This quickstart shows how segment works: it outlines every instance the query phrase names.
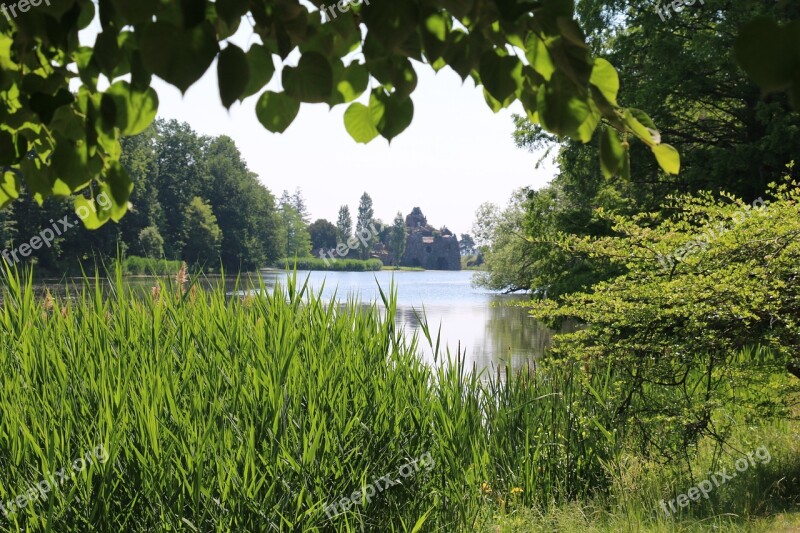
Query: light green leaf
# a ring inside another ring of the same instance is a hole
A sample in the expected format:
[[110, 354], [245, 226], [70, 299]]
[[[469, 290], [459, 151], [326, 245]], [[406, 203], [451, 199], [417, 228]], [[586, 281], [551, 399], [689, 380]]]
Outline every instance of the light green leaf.
[[379, 120], [382, 115], [382, 109], [379, 111], [357, 102], [350, 105], [344, 115], [345, 128], [353, 139], [357, 142], [365, 144], [369, 143], [380, 134], [376, 126], [377, 125], [376, 114]]
[[667, 144], [660, 144], [653, 147], [652, 150], [661, 168], [669, 174], [677, 175], [680, 171], [680, 156], [678, 151], [673, 147]]
[[596, 58], [590, 79], [590, 83], [596, 87], [601, 92], [608, 102], [616, 106], [618, 93], [620, 85], [619, 76], [615, 68], [607, 60], [600, 58]]

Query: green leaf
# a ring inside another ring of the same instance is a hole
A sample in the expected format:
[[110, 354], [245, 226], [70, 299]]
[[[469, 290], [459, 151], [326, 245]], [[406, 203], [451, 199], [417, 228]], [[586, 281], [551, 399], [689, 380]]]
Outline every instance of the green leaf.
[[109, 168], [105, 173], [103, 186], [107, 189], [111, 200], [110, 215], [113, 220], [118, 222], [125, 214], [128, 210], [130, 197], [134, 186], [125, 168], [119, 162], [115, 161], [110, 164]]
[[594, 65], [589, 82], [596, 87], [601, 92], [608, 102], [616, 106], [617, 105], [617, 97], [620, 85], [619, 76], [615, 68], [607, 60], [600, 58], [595, 58]]
[[531, 33], [526, 40], [526, 56], [532, 68], [542, 76], [546, 81], [550, 80], [555, 70], [555, 66], [551, 56], [544, 42], [535, 34]]
[[734, 46], [735, 55], [739, 63], [753, 80], [765, 91], [783, 90], [791, 83], [794, 71], [799, 67], [797, 55], [789, 52], [794, 47], [794, 43], [788, 31], [771, 19], [763, 17], [758, 17], [747, 24], [741, 29]]
[[244, 91], [242, 98], [243, 99], [253, 95], [260, 91], [271, 79], [275, 72], [275, 68], [271, 52], [264, 46], [260, 44], [253, 44], [247, 53], [247, 60], [249, 68], [249, 77], [247, 86]]
[[183, 93], [204, 74], [212, 63], [219, 50], [213, 26], [206, 22], [201, 24], [190, 30], [185, 30], [165, 22], [156, 22], [147, 25], [142, 29], [140, 39], [142, 60], [146, 68], [164, 80], [180, 89]]
[[302, 102], [315, 103], [326, 102], [331, 96], [333, 89], [333, 70], [327, 59], [322, 55], [316, 52], [307, 52], [301, 56], [297, 67], [286, 67], [283, 71], [283, 86], [286, 94]]
[[249, 7], [249, 0], [216, 0], [214, 6], [219, 16], [229, 25], [233, 24], [247, 14]]
[[669, 174], [677, 175], [680, 171], [680, 156], [678, 151], [673, 147], [667, 144], [660, 144], [651, 148], [661, 168]]
[[[646, 126], [635, 117], [633, 112], [637, 110], [626, 109], [624, 113], [624, 122], [636, 136], [651, 148], [657, 145], [660, 141], [660, 136], [659, 132]], [[652, 121], [648, 122], [653, 125]]]
[[549, 83], [543, 84], [540, 88], [538, 95], [537, 108], [542, 125], [548, 130], [562, 136], [577, 137], [579, 127], [586, 121], [590, 113], [589, 105], [579, 95], [577, 88], [559, 72], [555, 72]]
[[601, 170], [605, 178], [610, 178], [619, 174], [624, 164], [625, 150], [614, 129], [606, 126], [601, 134], [600, 141], [600, 152]]
[[513, 56], [500, 56], [494, 50], [489, 50], [481, 56], [479, 71], [481, 82], [489, 93], [498, 101], [504, 102], [514, 95], [521, 86], [522, 80], [522, 70], [523, 64], [519, 59]]
[[256, 105], [256, 114], [258, 119], [265, 128], [274, 133], [282, 133], [291, 125], [298, 113], [300, 108], [300, 102], [284, 93], [278, 93], [267, 91], [261, 95]]
[[4, 208], [19, 197], [21, 183], [19, 178], [15, 172], [5, 171], [0, 176], [0, 209]]
[[380, 134], [376, 126], [383, 113], [383, 109], [374, 109], [363, 104], [356, 102], [349, 106], [344, 115], [345, 128], [350, 135], [356, 142], [366, 144], [370, 142]]
[[19, 159], [19, 155], [16, 147], [15, 136], [9, 132], [4, 130], [0, 130], [0, 165], [9, 166], [15, 164]]
[[383, 112], [377, 124], [377, 129], [383, 137], [390, 141], [405, 130], [410, 124], [413, 118], [414, 110], [413, 101], [409, 98], [403, 98], [399, 97], [395, 94], [386, 94], [380, 89], [373, 91], [370, 102], [370, 107], [378, 109], [383, 108]]
[[105, 196], [103, 199], [103, 204], [99, 204], [95, 199], [89, 199], [80, 194], [74, 201], [75, 211], [79, 218], [87, 229], [92, 230], [98, 229], [104, 225], [110, 218], [110, 208], [104, 207], [105, 201]]
[[367, 90], [369, 82], [369, 71], [365, 66], [356, 62], [352, 62], [349, 66], [337, 69], [335, 82], [336, 88], [329, 103], [332, 105], [351, 102], [356, 99]]
[[124, 19], [128, 24], [137, 24], [151, 21], [153, 15], [158, 8], [159, 0], [110, 0], [111, 4], [114, 8]]
[[584, 143], [590, 142], [593, 136], [594, 132], [601, 120], [601, 114], [593, 100], [588, 101], [590, 112], [586, 119], [580, 126], [578, 129], [577, 135], [580, 141]]
[[138, 134], [145, 130], [153, 121], [157, 114], [159, 102], [157, 94], [154, 89], [149, 88], [145, 91], [139, 91], [133, 90], [127, 81], [117, 81], [103, 94], [101, 108], [106, 126], [119, 128], [122, 135], [130, 136]]
[[237, 46], [229, 43], [227, 47], [219, 54], [217, 67], [218, 73], [218, 79], [220, 94], [223, 106], [227, 109], [245, 94], [250, 78], [248, 56]]

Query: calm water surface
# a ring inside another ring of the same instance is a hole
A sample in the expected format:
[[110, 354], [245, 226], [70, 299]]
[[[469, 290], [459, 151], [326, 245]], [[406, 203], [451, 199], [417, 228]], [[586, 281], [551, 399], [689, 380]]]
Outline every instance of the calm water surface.
[[[442, 346], [447, 345], [454, 355], [460, 344], [470, 366], [474, 362], [479, 368], [520, 367], [539, 356], [549, 344], [552, 332], [541, 323], [530, 317], [524, 308], [507, 306], [507, 304], [528, 298], [520, 295], [502, 295], [471, 287], [472, 271], [455, 272], [431, 271], [420, 272], [382, 271], [378, 272], [298, 272], [298, 279], [309, 278], [309, 285], [316, 291], [322, 290], [323, 298], [344, 300], [351, 295], [366, 303], [380, 301], [379, 284], [387, 294], [393, 280], [397, 291], [397, 325], [409, 331], [419, 331], [418, 313], [424, 311], [431, 329], [431, 336], [435, 338], [436, 331], [441, 325]], [[265, 272], [261, 273], [269, 287], [286, 278], [284, 272]], [[432, 362], [432, 351], [422, 337], [424, 355]]]
[[[365, 303], [380, 302], [378, 284], [388, 293], [393, 280], [397, 291], [397, 326], [408, 332], [420, 331], [417, 313], [425, 313], [434, 343], [437, 330], [441, 327], [441, 342], [440, 353], [445, 354], [446, 346], [454, 357], [459, 344], [469, 366], [476, 364], [479, 369], [520, 368], [537, 358], [549, 345], [552, 333], [546, 326], [530, 317], [524, 308], [507, 306], [515, 301], [526, 300], [524, 295], [502, 295], [471, 287], [472, 272], [427, 271], [423, 272], [388, 271], [359, 273], [339, 272], [314, 272], [298, 271], [298, 280], [309, 279], [309, 285], [315, 292], [322, 290], [323, 299], [346, 300], [350, 295]], [[126, 282], [145, 297], [149, 297], [154, 280], [146, 278], [127, 278]], [[263, 271], [261, 275], [269, 288], [277, 283], [285, 281], [287, 273], [278, 271]], [[64, 282], [54, 280], [37, 284], [37, 292], [43, 293], [46, 288], [55, 294], [64, 293]], [[420, 332], [420, 346], [424, 357], [433, 364], [432, 350]], [[249, 292], [256, 288], [244, 275], [239, 289]], [[244, 293], [235, 289], [233, 279], [225, 279], [225, 286], [231, 295]], [[210, 287], [219, 283], [220, 278], [209, 278], [200, 282]]]

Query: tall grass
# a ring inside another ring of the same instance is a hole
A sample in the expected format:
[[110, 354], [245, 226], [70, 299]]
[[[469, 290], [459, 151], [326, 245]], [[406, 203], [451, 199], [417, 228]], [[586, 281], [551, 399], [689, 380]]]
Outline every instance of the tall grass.
[[[457, 357], [431, 368], [418, 356], [420, 339], [396, 328], [394, 291], [383, 294], [380, 304], [326, 302], [293, 276], [283, 285], [242, 298], [228, 296], [223, 288], [205, 290], [183, 283], [159, 282], [150, 297], [135, 296], [117, 269], [108, 284], [95, 277], [70, 288], [65, 298], [35, 298], [30, 275], [9, 274], [3, 287], [0, 314], [0, 499], [8, 502], [51, 473], [102, 444], [109, 455], [108, 462], [88, 466], [72, 483], [8, 517], [0, 515], [2, 531], [304, 531], [453, 531], [481, 529], [480, 509], [515, 498], [526, 505], [565, 501], [606, 486], [603, 463], [614, 459], [613, 437], [602, 426], [601, 382], [592, 391], [577, 384], [571, 371], [478, 374]], [[366, 487], [374, 478], [397, 473], [400, 466], [430, 451], [436, 467], [421, 471], [333, 519], [325, 515], [324, 507]], [[426, 340], [439, 344], [424, 328]]]

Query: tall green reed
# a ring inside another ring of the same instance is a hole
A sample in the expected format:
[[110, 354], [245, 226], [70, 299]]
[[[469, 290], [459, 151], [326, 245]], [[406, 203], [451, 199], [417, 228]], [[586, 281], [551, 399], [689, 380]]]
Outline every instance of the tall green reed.
[[[110, 456], [107, 462], [90, 466], [65, 489], [0, 520], [1, 530], [84, 531], [172, 531], [362, 531], [454, 531], [481, 528], [476, 518], [484, 506], [506, 506], [512, 488], [521, 506], [561, 501], [604, 486], [603, 462], [613, 458], [613, 446], [599, 423], [600, 398], [579, 384], [570, 370], [493, 374], [465, 368], [463, 353], [440, 352], [425, 323], [421, 335], [436, 348], [437, 367], [424, 363], [419, 354], [420, 337], [395, 327], [396, 290], [381, 291], [381, 302], [364, 305], [354, 299], [326, 301], [293, 274], [283, 284], [269, 289], [256, 279], [257, 290], [244, 297], [231, 296], [223, 287], [201, 290], [192, 280], [160, 281], [146, 298], [133, 293], [118, 269], [107, 280], [83, 278], [62, 297], [36, 296], [31, 273], [6, 272], [0, 316], [0, 499], [7, 502], [49, 473], [102, 443]], [[328, 518], [323, 507], [350, 495], [427, 451], [436, 462], [434, 470], [419, 472], [339, 516]]]

